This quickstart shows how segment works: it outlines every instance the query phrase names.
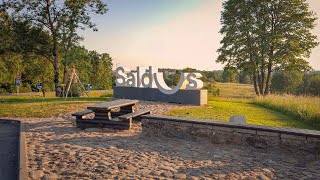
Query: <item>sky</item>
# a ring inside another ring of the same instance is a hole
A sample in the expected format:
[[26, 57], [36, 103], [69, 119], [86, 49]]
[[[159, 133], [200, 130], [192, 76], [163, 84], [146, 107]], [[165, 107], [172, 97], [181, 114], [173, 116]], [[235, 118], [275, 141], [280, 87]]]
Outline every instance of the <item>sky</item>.
[[[176, 68], [181, 69], [186, 67], [190, 67], [202, 70], [217, 70], [222, 69], [225, 65], [214, 62], [218, 55], [217, 50], [220, 46], [220, 42], [223, 37], [218, 33], [221, 27], [220, 20], [220, 16], [223, 0], [105, 0], [109, 9], [106, 14], [92, 17], [92, 21], [96, 23], [99, 30], [96, 33], [91, 30], [80, 31], [79, 33], [84, 37], [84, 41], [80, 43], [90, 50], [95, 50], [100, 53], [109, 53], [114, 60], [114, 68], [118, 66], [128, 67], [134, 69], [138, 66], [152, 66], [162, 68]], [[318, 41], [320, 41], [320, 0], [308, 0], [311, 10], [317, 13], [318, 18], [316, 27], [312, 32], [318, 36]], [[311, 55], [308, 60], [314, 69], [320, 70], [320, 46], [313, 50]]]

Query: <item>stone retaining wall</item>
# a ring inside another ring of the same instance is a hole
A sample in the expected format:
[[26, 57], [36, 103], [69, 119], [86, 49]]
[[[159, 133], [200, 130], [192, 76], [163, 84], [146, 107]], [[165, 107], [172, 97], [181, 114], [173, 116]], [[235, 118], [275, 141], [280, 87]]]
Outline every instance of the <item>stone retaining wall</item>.
[[273, 127], [256, 125], [240, 125], [226, 122], [194, 119], [175, 117], [167, 116], [145, 115], [142, 119], [142, 136], [148, 137], [153, 136], [157, 137], [162, 136], [173, 138], [179, 138], [183, 139], [207, 141], [213, 143], [248, 145], [260, 148], [268, 148], [273, 147], [290, 148], [290, 150], [302, 150], [320, 154], [320, 131], [307, 130], [301, 129], [294, 129]]

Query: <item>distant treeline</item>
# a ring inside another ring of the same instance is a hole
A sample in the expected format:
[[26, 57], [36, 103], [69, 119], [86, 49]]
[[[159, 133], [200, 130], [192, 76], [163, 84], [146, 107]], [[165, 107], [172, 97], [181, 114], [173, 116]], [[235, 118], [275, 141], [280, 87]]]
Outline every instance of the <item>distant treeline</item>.
[[[298, 72], [300, 71], [273, 71], [271, 78], [271, 92], [275, 94], [284, 94], [309, 95], [313, 95], [320, 96], [320, 71]], [[248, 73], [244, 71], [238, 71], [234, 69], [229, 69], [209, 71], [201, 71], [196, 69], [190, 68], [180, 69], [167, 69], [163, 68], [158, 71], [164, 72], [164, 78], [165, 82], [169, 85], [174, 86], [179, 82], [180, 74], [182, 72], [198, 72], [202, 74], [202, 81], [214, 83], [215, 82], [226, 82], [246, 84], [251, 84], [253, 83], [252, 79]]]
[[[54, 70], [50, 63], [47, 59], [35, 54], [26, 54], [15, 52], [8, 53], [4, 53], [0, 55], [0, 93], [12, 93], [16, 92], [16, 79], [19, 75], [21, 83], [19, 89], [20, 92], [36, 92], [40, 90], [44, 93], [48, 91], [54, 91], [55, 87], [53, 79], [54, 77]], [[62, 63], [60, 70], [62, 86], [68, 84], [71, 67], [75, 67], [77, 74], [84, 85], [92, 84], [92, 89], [110, 89], [112, 85], [111, 79], [112, 65], [112, 58], [106, 53], [100, 54], [95, 51], [89, 51], [83, 47], [77, 46], [70, 49], [67, 54], [62, 54], [62, 62], [68, 64], [63, 67]], [[41, 89], [37, 89], [37, 83], [42, 85]]]
[[[56, 96], [62, 96], [66, 88], [64, 88], [68, 83], [71, 70], [74, 67], [81, 81], [86, 86], [92, 83], [92, 89], [110, 89], [112, 84], [111, 82], [112, 70], [112, 59], [108, 53], [99, 53], [95, 51], [90, 51], [79, 45], [80, 41], [84, 39], [75, 32], [81, 22], [72, 22], [68, 21], [60, 23], [65, 23], [63, 29], [53, 33], [42, 25], [36, 24], [31, 20], [16, 17], [12, 14], [13, 10], [9, 10], [5, 8], [0, 8], [0, 20], [1, 24], [0, 33], [0, 93], [14, 93], [17, 89], [16, 79], [20, 79], [19, 92], [43, 91], [44, 96], [46, 91], [56, 91]], [[70, 29], [69, 25], [75, 26]], [[20, 2], [25, 5], [31, 5]], [[42, 84], [40, 89], [38, 85]], [[54, 7], [56, 4], [52, 4]]]
[[[75, 67], [82, 82], [92, 84], [94, 89], [105, 89], [111, 87], [111, 70], [112, 64], [111, 57], [106, 53], [100, 54], [94, 51], [89, 51], [78, 44], [83, 40], [82, 36], [78, 34], [79, 30], [92, 29], [94, 32], [98, 30], [96, 24], [91, 19], [91, 15], [101, 15], [106, 13], [108, 9], [106, 3], [101, 0], [75, 1], [45, 1], [3, 0], [0, 4], [0, 74], [0, 92], [5, 93], [15, 92], [16, 88], [15, 80], [20, 78], [21, 84], [19, 90], [23, 92], [37, 91], [36, 84], [41, 84], [43, 95], [47, 91], [54, 90], [57, 97], [63, 97], [70, 70]], [[77, 86], [75, 88], [77, 93]]]
[[273, 73], [271, 81], [271, 92], [275, 94], [282, 94], [286, 93], [287, 94], [304, 95], [319, 96], [320, 94], [320, 72], [318, 71], [314, 71], [306, 73], [294, 71], [277, 71]]
[[244, 72], [239, 72], [235, 70], [233, 70], [227, 69], [223, 70], [203, 71], [191, 68], [179, 69], [161, 68], [163, 69], [159, 69], [160, 72], [164, 72], [164, 79], [167, 83], [169, 85], [174, 84], [172, 85], [176, 85], [179, 81], [181, 71], [182, 72], [198, 72], [202, 74], [202, 76], [201, 80], [205, 82], [229, 82], [247, 84], [251, 84], [251, 79], [248, 73]]

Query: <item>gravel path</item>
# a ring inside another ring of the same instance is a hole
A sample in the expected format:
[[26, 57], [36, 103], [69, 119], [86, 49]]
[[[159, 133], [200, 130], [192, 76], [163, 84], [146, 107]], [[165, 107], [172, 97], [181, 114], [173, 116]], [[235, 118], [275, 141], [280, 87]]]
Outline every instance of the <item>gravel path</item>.
[[[249, 147], [230, 145], [218, 145], [164, 138], [143, 138], [139, 136], [141, 129], [140, 123], [134, 123], [132, 130], [120, 131], [108, 129], [94, 129], [81, 130], [75, 127], [72, 122], [74, 118], [67, 114], [49, 118], [32, 118], [24, 119], [27, 129], [26, 139], [27, 143], [29, 175], [31, 179], [138, 179], [146, 178], [169, 179], [262, 179], [320, 179], [320, 160], [311, 155], [307, 155], [300, 153], [290, 153], [279, 150], [275, 151], [257, 149]], [[163, 103], [147, 102], [139, 103], [138, 108], [148, 107], [153, 109], [155, 114], [161, 114], [173, 108], [184, 108], [185, 106]]]

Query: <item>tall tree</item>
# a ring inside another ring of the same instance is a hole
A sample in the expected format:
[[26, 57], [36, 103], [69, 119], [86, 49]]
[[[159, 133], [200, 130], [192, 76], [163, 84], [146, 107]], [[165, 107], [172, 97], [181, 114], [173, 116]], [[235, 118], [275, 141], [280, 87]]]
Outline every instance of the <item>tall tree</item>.
[[309, 10], [308, 3], [304, 0], [228, 0], [223, 3], [223, 9], [221, 19], [222, 26], [220, 33], [225, 36], [221, 42], [222, 47], [218, 49], [219, 55], [217, 62], [226, 63], [230, 67], [235, 67], [240, 70], [247, 70], [250, 74], [252, 78], [256, 94], [259, 95], [267, 95], [270, 91], [271, 72], [276, 69], [285, 70], [289, 69], [298, 71], [310, 69], [308, 62], [304, 59], [309, 57], [312, 49], [317, 46], [316, 37], [310, 32], [314, 27], [316, 18], [314, 13]]
[[[10, 10], [6, 12], [11, 12], [11, 15], [15, 18], [21, 19], [25, 21], [31, 22], [33, 26], [41, 27], [45, 28], [50, 34], [52, 42], [50, 45], [53, 58], [54, 78], [56, 96], [62, 96], [62, 93], [60, 83], [60, 74], [59, 67], [60, 63], [59, 50], [59, 44], [61, 41], [61, 34], [67, 29], [71, 27], [77, 29], [78, 27], [85, 28], [94, 28], [95, 30], [96, 25], [91, 22], [90, 14], [104, 14], [107, 10], [106, 5], [103, 1], [99, 0], [54, 0], [4, 0], [2, 6], [6, 9]], [[71, 18], [75, 18], [78, 20], [71, 20]], [[76, 30], [71, 30], [74, 34]]]
[[91, 80], [92, 85], [95, 86], [96, 89], [107, 89], [111, 88], [112, 80], [111, 71], [112, 73], [112, 59], [108, 53], [99, 54], [95, 51], [90, 51], [91, 61], [92, 61], [93, 69]]

